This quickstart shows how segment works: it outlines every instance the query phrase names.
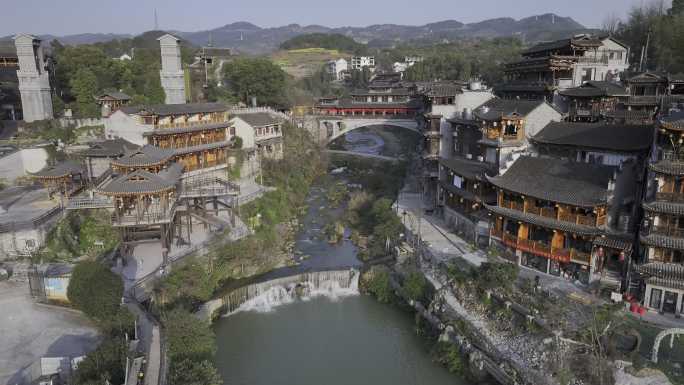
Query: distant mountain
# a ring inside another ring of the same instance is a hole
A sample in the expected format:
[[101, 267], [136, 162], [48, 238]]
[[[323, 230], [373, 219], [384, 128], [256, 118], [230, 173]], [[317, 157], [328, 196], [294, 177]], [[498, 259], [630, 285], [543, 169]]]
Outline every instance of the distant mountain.
[[[390, 46], [400, 43], [413, 42], [425, 43], [457, 40], [465, 38], [487, 38], [517, 36], [529, 43], [554, 39], [572, 34], [592, 31], [569, 17], [563, 17], [553, 14], [543, 14], [517, 20], [510, 18], [499, 18], [465, 24], [455, 20], [448, 20], [417, 26], [390, 24], [381, 24], [364, 27], [347, 27], [331, 28], [319, 25], [302, 26], [297, 24], [267, 28], [262, 28], [251, 23], [242, 21], [229, 24], [214, 29], [194, 32], [170, 31], [193, 45], [202, 46], [211, 41], [214, 46], [231, 48], [237, 51], [252, 54], [262, 54], [277, 50], [280, 44], [289, 39], [303, 34], [318, 33], [333, 33], [342, 34], [362, 43], [377, 47]], [[47, 35], [40, 36], [45, 40], [58, 39], [61, 43], [74, 45], [101, 42], [132, 37], [132, 35], [87, 33], [58, 37]]]
[[229, 47], [242, 52], [255, 54], [272, 52], [283, 42], [298, 35], [313, 33], [333, 33], [342, 34], [361, 42], [376, 46], [384, 46], [413, 41], [428, 42], [449, 41], [458, 39], [483, 37], [487, 38], [517, 36], [529, 43], [557, 38], [571, 34], [590, 31], [585, 27], [569, 17], [563, 17], [553, 14], [542, 14], [518, 20], [510, 18], [500, 18], [465, 24], [455, 20], [448, 20], [417, 26], [390, 24], [382, 24], [363, 27], [347, 27], [331, 28], [319, 25], [301, 26], [297, 24], [271, 28], [261, 28], [253, 24], [245, 22], [232, 23], [216, 29], [196, 32], [177, 32], [180, 36], [196, 45], [206, 44], [210, 39], [215, 46]]

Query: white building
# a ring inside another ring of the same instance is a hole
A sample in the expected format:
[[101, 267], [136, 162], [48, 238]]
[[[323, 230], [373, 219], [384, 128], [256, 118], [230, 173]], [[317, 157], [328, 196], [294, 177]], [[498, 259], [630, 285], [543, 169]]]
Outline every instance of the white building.
[[344, 72], [348, 70], [348, 63], [346, 59], [340, 57], [340, 59], [328, 61], [326, 65], [326, 71], [333, 76], [335, 80], [344, 80]]
[[351, 59], [351, 69], [356, 70], [360, 70], [365, 67], [369, 67], [372, 71], [375, 67], [375, 56], [353, 56]]
[[162, 68], [160, 71], [161, 83], [166, 96], [165, 104], [182, 104], [186, 102], [184, 73], [181, 62], [180, 39], [170, 34], [166, 34], [156, 39], [160, 41]]
[[17, 73], [24, 121], [29, 122], [53, 118], [53, 111], [48, 71], [42, 46], [41, 41], [33, 36], [26, 34], [15, 35], [14, 40], [18, 58], [19, 66]]

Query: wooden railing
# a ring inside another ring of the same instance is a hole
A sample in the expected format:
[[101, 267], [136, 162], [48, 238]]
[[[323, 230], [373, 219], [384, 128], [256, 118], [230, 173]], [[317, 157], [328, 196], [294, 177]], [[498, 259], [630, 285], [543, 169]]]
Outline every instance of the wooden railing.
[[680, 203], [684, 203], [684, 193], [668, 192], [657, 192], [656, 195], [656, 200], [658, 201], [662, 201]]
[[156, 124], [155, 127], [160, 129], [169, 128], [183, 128], [194, 127], [200, 125], [206, 124], [221, 123], [227, 123], [225, 120], [218, 118], [216, 119], [202, 120], [196, 121], [176, 122], [172, 123], [160, 124]]
[[505, 245], [527, 252], [547, 258], [563, 262], [568, 262], [572, 261], [576, 263], [585, 264], [590, 264], [591, 258], [591, 254], [579, 251], [573, 248], [568, 249], [564, 248], [555, 248], [543, 242], [520, 238], [516, 236], [506, 232], [492, 228], [490, 233], [492, 237], [500, 238]]
[[501, 205], [502, 207], [518, 211], [524, 212], [524, 204], [521, 202], [517, 202], [505, 200], [503, 200]]
[[664, 226], [651, 226], [647, 231], [648, 235], [653, 234], [666, 236], [680, 238], [684, 238], [684, 229], [674, 227]]
[[662, 150], [660, 154], [659, 160], [664, 160], [671, 161], [680, 162], [684, 161], [684, 153], [682, 153], [670, 150]]
[[116, 211], [111, 215], [112, 224], [116, 226], [147, 225], [165, 223], [171, 222], [175, 214], [177, 207], [177, 202], [174, 202], [170, 208], [166, 210], [154, 210], [141, 213], [129, 214], [122, 214]]

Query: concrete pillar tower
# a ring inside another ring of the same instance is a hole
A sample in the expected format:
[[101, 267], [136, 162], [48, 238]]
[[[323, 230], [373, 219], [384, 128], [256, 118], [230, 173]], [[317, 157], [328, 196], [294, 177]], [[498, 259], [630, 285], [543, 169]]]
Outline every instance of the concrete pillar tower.
[[14, 37], [15, 46], [19, 63], [19, 70], [17, 71], [24, 121], [29, 122], [53, 118], [53, 114], [49, 76], [46, 67], [41, 41], [33, 36], [26, 34], [21, 34]]
[[180, 47], [180, 40], [171, 34], [166, 34], [158, 38], [160, 43], [161, 53], [162, 68], [160, 72], [161, 84], [165, 92], [165, 104], [183, 104], [186, 102], [184, 73], [182, 69]]

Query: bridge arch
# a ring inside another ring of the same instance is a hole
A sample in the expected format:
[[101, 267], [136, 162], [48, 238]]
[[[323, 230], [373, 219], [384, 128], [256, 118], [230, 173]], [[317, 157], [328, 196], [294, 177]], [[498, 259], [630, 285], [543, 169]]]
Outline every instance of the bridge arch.
[[319, 128], [321, 131], [321, 138], [325, 138], [325, 145], [329, 144], [336, 139], [345, 134], [360, 128], [377, 125], [390, 126], [408, 130], [420, 134], [420, 123], [415, 119], [405, 118], [407, 119], [391, 118], [384, 119], [340, 118], [325, 118], [319, 120]]
[[652, 356], [651, 360], [655, 363], [659, 362], [658, 361], [658, 354], [660, 345], [662, 341], [665, 337], [670, 336], [670, 347], [672, 348], [674, 341], [675, 336], [684, 335], [684, 328], [670, 328], [672, 329], [667, 329], [660, 332], [655, 338], [652, 350]]

